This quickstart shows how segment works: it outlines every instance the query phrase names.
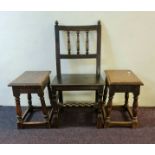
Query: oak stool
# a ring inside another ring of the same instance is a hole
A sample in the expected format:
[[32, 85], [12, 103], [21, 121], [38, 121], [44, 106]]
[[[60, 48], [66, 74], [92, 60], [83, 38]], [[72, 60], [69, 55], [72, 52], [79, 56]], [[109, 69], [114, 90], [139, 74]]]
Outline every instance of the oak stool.
[[[51, 96], [50, 83], [50, 79], [49, 77], [50, 71], [27, 71], [13, 81], [8, 85], [12, 87], [13, 94], [15, 98], [16, 106], [17, 122], [17, 126], [18, 128], [33, 127], [46, 127], [50, 128], [51, 126], [50, 122], [52, 114], [52, 110], [49, 114], [45, 103], [44, 96], [44, 90], [47, 86], [51, 105]], [[37, 122], [31, 121], [27, 121], [26, 117], [27, 119], [28, 114], [33, 114], [36, 109], [41, 108], [44, 118], [45, 121], [35, 121]], [[25, 94], [26, 92], [28, 99], [28, 108], [23, 113], [22, 110], [20, 102], [20, 95], [24, 93]], [[36, 107], [32, 105], [31, 94], [33, 93], [38, 94], [39, 97], [41, 102], [41, 107]]]
[[[106, 78], [106, 83], [104, 91], [103, 99], [103, 103], [106, 103], [107, 91], [109, 91], [109, 98], [106, 109], [106, 115], [104, 127], [117, 126], [130, 126], [134, 128], [138, 126], [137, 112], [138, 110], [138, 97], [140, 93], [140, 86], [143, 85], [143, 84], [134, 73], [130, 70], [105, 70]], [[111, 110], [116, 108], [120, 109], [119, 110], [123, 108], [126, 112], [127, 111], [130, 117], [130, 120], [126, 121], [111, 121]], [[125, 93], [125, 104], [122, 106], [113, 106], [113, 102], [112, 101], [115, 93]], [[129, 93], [133, 93], [133, 102], [132, 111], [128, 104]]]

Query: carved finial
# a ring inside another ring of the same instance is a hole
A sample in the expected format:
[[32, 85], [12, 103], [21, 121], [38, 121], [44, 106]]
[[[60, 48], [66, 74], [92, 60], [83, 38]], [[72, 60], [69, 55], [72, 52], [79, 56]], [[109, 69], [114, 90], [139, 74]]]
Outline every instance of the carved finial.
[[99, 25], [101, 25], [101, 21], [99, 19], [98, 24]]
[[58, 25], [58, 21], [55, 21], [55, 25]]

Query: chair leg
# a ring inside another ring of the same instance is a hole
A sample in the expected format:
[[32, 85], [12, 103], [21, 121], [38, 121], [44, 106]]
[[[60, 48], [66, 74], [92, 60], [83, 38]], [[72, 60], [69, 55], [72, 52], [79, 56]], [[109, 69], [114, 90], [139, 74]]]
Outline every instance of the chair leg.
[[98, 92], [98, 108], [97, 121], [97, 128], [102, 128], [104, 124], [104, 118], [102, 108], [103, 103], [102, 100], [103, 92], [103, 88], [101, 88]]
[[106, 103], [107, 95], [108, 89], [108, 85], [107, 80], [106, 78], [106, 82], [103, 95], [103, 103], [105, 106]]
[[95, 101], [97, 104], [98, 102], [98, 93], [99, 95], [98, 90], [96, 90]]
[[57, 94], [55, 89], [52, 89], [52, 96], [53, 106], [53, 110], [52, 123], [53, 128], [54, 127], [58, 127], [59, 125], [59, 109], [57, 101]]
[[59, 91], [59, 101], [62, 105], [63, 103], [63, 92], [61, 91]]
[[50, 101], [51, 107], [52, 105], [52, 93], [50, 85], [50, 80], [47, 85], [48, 93], [48, 94]]

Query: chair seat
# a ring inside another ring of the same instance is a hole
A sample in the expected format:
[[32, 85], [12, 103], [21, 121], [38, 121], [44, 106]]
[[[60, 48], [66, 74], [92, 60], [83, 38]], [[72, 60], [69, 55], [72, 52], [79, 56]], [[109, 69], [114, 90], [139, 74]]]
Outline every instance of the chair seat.
[[61, 79], [58, 79], [57, 76], [54, 78], [51, 85], [54, 86], [81, 86], [79, 87], [86, 86], [103, 86], [104, 84], [104, 80], [102, 76], [98, 77], [96, 77], [96, 74], [62, 74]]

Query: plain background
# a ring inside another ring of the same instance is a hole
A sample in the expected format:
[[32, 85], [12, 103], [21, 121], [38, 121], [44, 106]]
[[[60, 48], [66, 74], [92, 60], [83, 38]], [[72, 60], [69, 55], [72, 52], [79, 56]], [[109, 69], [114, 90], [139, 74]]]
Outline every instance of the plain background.
[[[110, 10], [121, 11], [125, 10], [142, 11], [155, 10], [154, 5], [154, 1], [152, 0], [140, 0], [142, 1], [136, 0], [133, 1], [129, 0], [108, 0], [100, 1], [92, 0], [88, 6], [88, 1], [80, 0], [67, 0], [67, 2], [63, 0], [52, 1], [50, 0], [36, 0], [29, 0], [31, 1], [25, 0], [4, 0], [2, 1], [1, 2], [0, 9], [3, 10], [13, 10], [17, 11], [30, 10], [66, 10], [66, 11], [71, 10], [103, 10]], [[55, 145], [41, 145], [42, 147], [35, 145], [26, 145], [27, 148], [32, 152], [34, 152], [38, 154], [49, 153], [49, 150], [53, 152], [58, 154], [62, 153], [67, 152], [67, 154], [73, 154], [71, 153], [77, 154], [85, 152], [91, 154], [103, 152], [106, 153], [111, 154], [119, 152], [119, 154], [121, 154], [120, 150], [121, 150], [125, 151], [127, 155], [133, 153], [133, 151], [141, 154], [152, 153], [153, 149], [153, 145], [145, 145], [145, 147], [141, 147], [141, 145], [129, 145], [131, 146], [125, 145], [113, 145], [114, 146], [109, 145], [103, 146], [105, 145], [93, 145], [93, 147], [88, 145], [72, 145], [72, 147], [67, 145]], [[1, 147], [1, 152], [6, 152], [4, 153], [9, 154], [15, 152], [18, 154], [17, 150], [19, 150], [19, 146], [17, 145], [9, 145], [9, 149], [8, 150], [8, 145], [3, 145], [3, 147]], [[25, 145], [20, 145], [20, 150], [25, 149]], [[28, 152], [23, 152], [24, 155]], [[72, 5], [67, 5], [70, 4]]]
[[[1, 52], [0, 61], [0, 69], [1, 73], [0, 80], [0, 105], [14, 105], [14, 100], [11, 89], [7, 87], [8, 83], [26, 70], [52, 70], [51, 79], [56, 75], [55, 56], [54, 24], [57, 19], [61, 24], [74, 25], [83, 25], [96, 24], [97, 20], [100, 20], [102, 25], [102, 55], [101, 62], [102, 66], [101, 68], [103, 74], [104, 69], [130, 69], [134, 71], [140, 79], [144, 82], [144, 86], [142, 87], [139, 102], [141, 106], [154, 106], [155, 100], [154, 91], [155, 93], [155, 76], [154, 69], [155, 63], [154, 59], [155, 55], [155, 43], [154, 39], [155, 33], [155, 12], [0, 12], [0, 54]], [[85, 68], [81, 67], [81, 62], [72, 62], [68, 61], [63, 63], [63, 68], [64, 72], [75, 72], [77, 71], [81, 73], [86, 72], [93, 72], [92, 67], [92, 62], [86, 63]], [[76, 93], [72, 94], [66, 94], [67, 100], [91, 100], [95, 97], [88, 93], [84, 93], [77, 96]], [[122, 95], [118, 95], [115, 100], [116, 105], [123, 102]], [[35, 95], [34, 97], [39, 106], [38, 98]], [[49, 104], [47, 96], [47, 90], [46, 93], [46, 102]], [[25, 99], [24, 99], [22, 104], [26, 105]], [[131, 103], [132, 101], [132, 94], [131, 96]]]

